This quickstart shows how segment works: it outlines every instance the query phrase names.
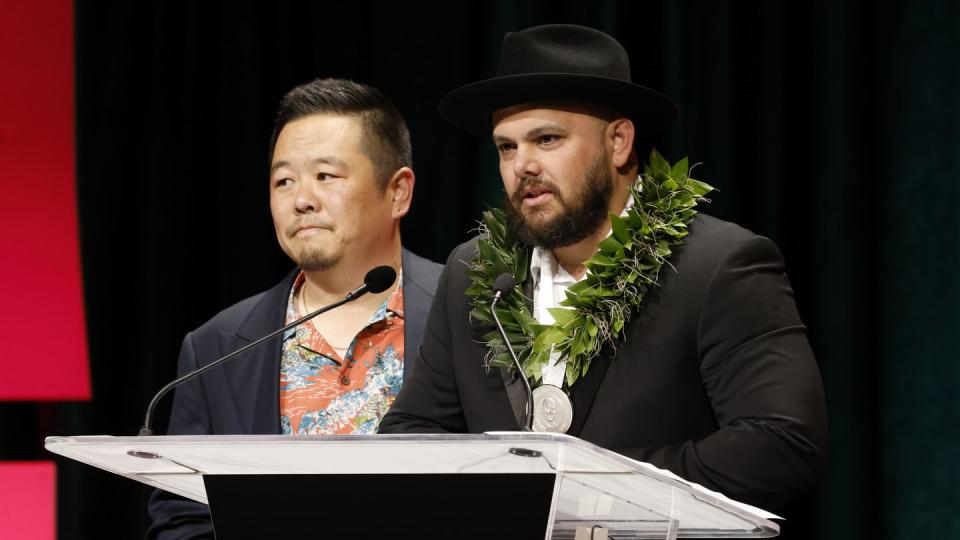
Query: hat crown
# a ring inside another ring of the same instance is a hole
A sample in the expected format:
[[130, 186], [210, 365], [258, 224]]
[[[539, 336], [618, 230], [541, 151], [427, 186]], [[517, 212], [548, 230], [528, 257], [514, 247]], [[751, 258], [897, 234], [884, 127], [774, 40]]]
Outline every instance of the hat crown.
[[632, 82], [627, 51], [614, 38], [600, 31], [582, 26], [550, 24], [509, 33], [504, 36], [499, 68], [495, 77], [465, 85], [451, 91], [439, 102], [439, 111], [448, 121], [481, 138], [490, 139], [493, 113], [511, 106], [557, 100], [597, 104], [630, 118], [648, 134], [665, 129], [678, 113], [678, 107], [670, 98], [656, 91]]
[[520, 31], [507, 33], [504, 38], [500, 63], [497, 76], [521, 75], [539, 73], [561, 73], [602, 77], [631, 82], [629, 60], [626, 50], [611, 36], [594, 29], [581, 26], [552, 24], [534, 27]]

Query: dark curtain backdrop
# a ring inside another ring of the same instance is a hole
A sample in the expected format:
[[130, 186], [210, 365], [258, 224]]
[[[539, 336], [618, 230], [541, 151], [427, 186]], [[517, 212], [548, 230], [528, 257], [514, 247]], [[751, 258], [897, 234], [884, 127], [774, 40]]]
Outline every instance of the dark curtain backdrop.
[[[781, 2], [615, 1], [458, 2], [278, 2], [78, 2], [76, 6], [76, 89], [79, 207], [94, 400], [64, 404], [0, 404], [0, 459], [48, 459], [41, 438], [51, 434], [135, 434], [150, 395], [173, 376], [181, 337], [221, 309], [271, 285], [292, 267], [277, 247], [267, 205], [266, 146], [275, 103], [289, 88], [317, 76], [344, 76], [376, 85], [395, 99], [412, 129], [417, 180], [413, 211], [403, 224], [404, 243], [438, 262], [470, 234], [482, 209], [502, 197], [492, 144], [471, 140], [446, 125], [435, 111], [438, 98], [453, 87], [494, 74], [504, 32], [547, 22], [576, 22], [609, 31], [630, 51], [634, 80], [664, 90], [681, 102], [683, 117], [657, 145], [671, 161], [689, 155], [698, 176], [719, 188], [706, 211], [770, 237], [781, 247], [826, 384], [832, 435], [831, 459], [818, 492], [787, 509], [786, 538], [960, 538], [960, 395], [960, 345], [960, 219], [956, 212], [960, 166], [960, 5], [955, 2]], [[146, 487], [60, 459], [58, 493], [60, 538], [136, 538], [146, 529]]]

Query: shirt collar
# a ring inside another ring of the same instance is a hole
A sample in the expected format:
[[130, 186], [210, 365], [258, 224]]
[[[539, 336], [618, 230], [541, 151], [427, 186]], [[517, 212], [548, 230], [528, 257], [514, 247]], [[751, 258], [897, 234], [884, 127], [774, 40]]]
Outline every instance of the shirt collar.
[[390, 296], [387, 301], [386, 309], [392, 312], [398, 317], [403, 318], [404, 316], [403, 281], [403, 271], [402, 267], [397, 278], [397, 286], [393, 293]]
[[[397, 277], [397, 287], [380, 308], [375, 316], [382, 315], [383, 310], [391, 312], [400, 318], [404, 318], [403, 283], [403, 272], [402, 267]], [[305, 273], [301, 270], [294, 279], [291, 289], [290, 297], [288, 301], [290, 306], [292, 306], [296, 293], [303, 284], [305, 280]]]

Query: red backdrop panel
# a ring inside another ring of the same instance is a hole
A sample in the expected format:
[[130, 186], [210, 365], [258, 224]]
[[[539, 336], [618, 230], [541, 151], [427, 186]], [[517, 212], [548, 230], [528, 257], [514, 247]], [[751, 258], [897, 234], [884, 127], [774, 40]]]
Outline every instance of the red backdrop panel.
[[53, 462], [0, 462], [0, 529], [0, 538], [24, 540], [55, 540], [55, 466]]
[[0, 13], [0, 211], [0, 355], [0, 400], [90, 399], [90, 391], [80, 269], [78, 223], [76, 207], [73, 84], [73, 30], [71, 0], [6, 0]]

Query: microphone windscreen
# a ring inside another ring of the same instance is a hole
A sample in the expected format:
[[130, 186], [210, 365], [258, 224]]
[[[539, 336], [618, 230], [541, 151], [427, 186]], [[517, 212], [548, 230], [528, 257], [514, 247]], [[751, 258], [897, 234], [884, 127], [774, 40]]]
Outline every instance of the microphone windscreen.
[[380, 266], [374, 268], [367, 273], [364, 278], [364, 282], [370, 293], [379, 293], [388, 290], [396, 279], [396, 272], [391, 266]]
[[507, 294], [516, 286], [516, 282], [511, 274], [506, 272], [499, 275], [496, 279], [493, 286], [494, 292], [499, 292], [503, 295]]

